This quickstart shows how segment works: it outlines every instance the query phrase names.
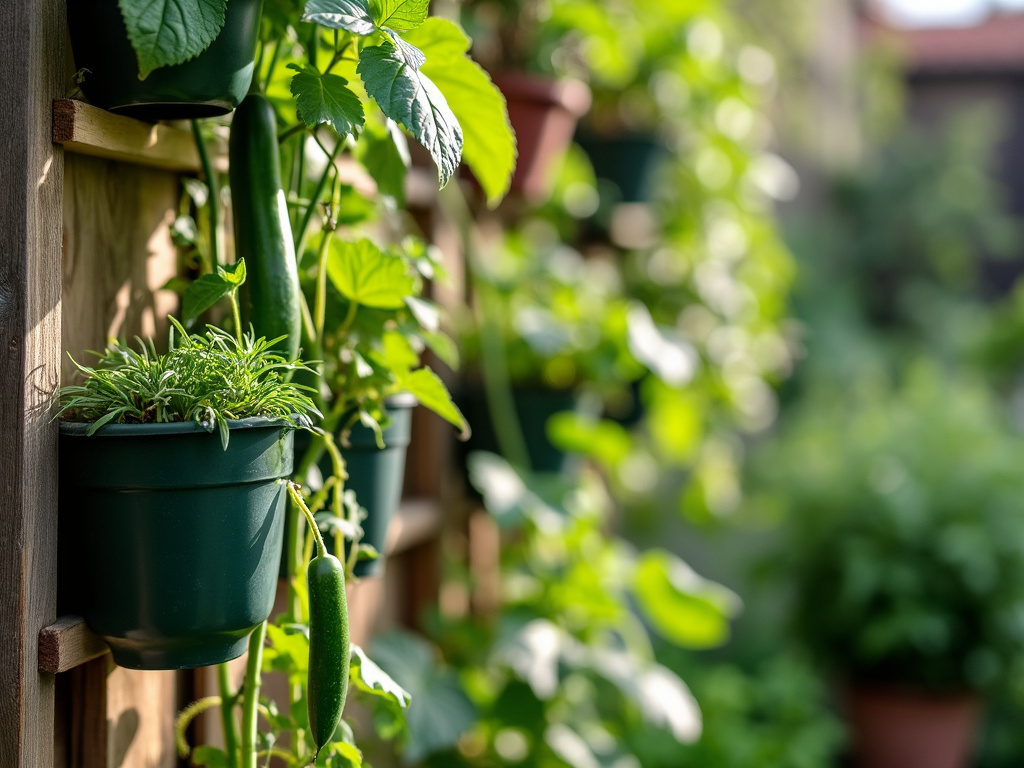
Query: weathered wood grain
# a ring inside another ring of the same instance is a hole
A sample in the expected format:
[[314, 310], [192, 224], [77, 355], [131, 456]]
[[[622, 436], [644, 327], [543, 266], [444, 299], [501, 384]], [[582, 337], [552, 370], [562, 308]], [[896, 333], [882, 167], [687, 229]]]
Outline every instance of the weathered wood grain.
[[64, 616], [54, 623], [40, 631], [39, 640], [38, 663], [40, 671], [56, 674], [65, 672], [107, 653], [109, 649], [101, 637], [91, 631], [80, 616]]
[[[53, 142], [63, 145], [67, 151], [135, 164], [177, 171], [196, 172], [201, 170], [200, 160], [191, 131], [179, 127], [162, 124], [152, 124], [109, 112], [75, 100], [61, 99], [53, 102], [53, 119], [52, 134]], [[221, 171], [226, 169], [226, 159], [223, 153], [215, 153], [214, 158]]]
[[[102, 349], [109, 338], [157, 337], [158, 343], [166, 340], [166, 316], [177, 309], [177, 294], [157, 290], [177, 273], [177, 251], [170, 238], [169, 227], [173, 220], [181, 191], [178, 175], [92, 157], [68, 154], [65, 165], [63, 280], [63, 348], [84, 365], [92, 361], [83, 352]], [[76, 369], [66, 355], [62, 361], [62, 382], [68, 383]]]
[[51, 104], [62, 88], [65, 34], [62, 2], [58, 0], [5, 0], [0, 18], [0, 133], [4, 146], [0, 156], [0, 487], [4, 496], [0, 511], [0, 616], [0, 764], [6, 768], [35, 768], [52, 766], [54, 756], [54, 676], [40, 673], [37, 666], [38, 631], [56, 619], [56, 425], [52, 423], [52, 396], [58, 382], [60, 331], [60, 200], [63, 172], [62, 154], [49, 142]]

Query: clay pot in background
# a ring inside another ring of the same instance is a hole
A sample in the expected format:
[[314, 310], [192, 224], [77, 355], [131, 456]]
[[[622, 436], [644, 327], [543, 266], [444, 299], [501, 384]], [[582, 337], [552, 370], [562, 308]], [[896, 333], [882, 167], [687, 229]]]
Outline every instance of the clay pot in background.
[[860, 768], [966, 768], [969, 764], [981, 710], [981, 698], [974, 693], [936, 693], [893, 687], [853, 685], [846, 692], [847, 717], [850, 728], [854, 764]]
[[573, 80], [559, 80], [533, 75], [507, 72], [493, 75], [493, 82], [501, 90], [507, 101], [509, 118], [516, 135], [518, 154], [516, 169], [511, 184], [511, 191], [521, 196], [531, 203], [541, 202], [551, 194], [553, 179], [553, 164], [570, 146], [578, 119], [589, 110], [591, 100], [590, 91], [584, 83]]

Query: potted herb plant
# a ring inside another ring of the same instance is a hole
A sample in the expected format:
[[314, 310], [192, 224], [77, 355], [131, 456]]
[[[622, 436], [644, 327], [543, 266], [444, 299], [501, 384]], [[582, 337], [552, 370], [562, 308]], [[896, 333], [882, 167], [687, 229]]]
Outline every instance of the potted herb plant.
[[778, 568], [786, 575], [795, 597], [795, 627], [802, 639], [845, 683], [847, 710], [858, 760], [862, 766], [967, 766], [983, 690], [1003, 676], [1024, 645], [1024, 628], [1017, 619], [1024, 607], [1024, 493], [1021, 476], [1022, 443], [984, 386], [952, 378], [928, 365], [912, 370], [899, 390], [858, 382], [841, 392], [814, 393], [788, 420], [787, 429], [760, 452], [756, 475], [764, 503], [786, 515]]
[[[112, 342], [93, 367], [78, 366], [85, 379], [61, 390], [60, 458], [62, 550], [75, 592], [73, 602], [91, 628], [106, 639], [116, 663], [132, 668], [167, 669], [210, 665], [234, 658], [245, 650], [249, 633], [266, 619], [273, 605], [283, 534], [285, 483], [292, 469], [292, 430], [310, 426], [318, 412], [306, 391], [286, 378], [301, 365], [271, 352], [273, 341], [247, 334], [230, 335], [212, 326], [203, 334], [190, 334], [173, 318], [167, 352], [158, 354], [152, 341], [135, 348]], [[239, 283], [244, 277], [244, 265], [226, 274]]]
[[226, 114], [236, 107], [248, 91], [252, 78], [263, 0], [182, 0], [170, 9], [138, 0], [98, 0], [91, 2], [72, 0], [67, 7], [68, 27], [82, 91], [96, 106], [149, 121], [205, 117]]

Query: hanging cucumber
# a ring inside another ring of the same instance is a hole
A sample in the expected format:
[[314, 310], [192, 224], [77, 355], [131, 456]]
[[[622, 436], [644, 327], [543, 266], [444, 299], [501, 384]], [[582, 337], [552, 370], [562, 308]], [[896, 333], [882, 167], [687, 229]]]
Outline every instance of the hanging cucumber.
[[257, 335], [270, 339], [286, 336], [277, 346], [278, 351], [290, 360], [298, 357], [301, 328], [300, 287], [285, 194], [282, 189], [274, 109], [269, 100], [258, 94], [248, 94], [234, 112], [229, 139], [229, 176], [231, 191], [236, 259], [244, 258], [247, 266], [247, 280], [242, 289], [243, 321], [252, 325]]
[[312, 514], [303, 500], [295, 483], [288, 485], [289, 494], [295, 504], [304, 514], [316, 541], [317, 555], [309, 563], [307, 569], [307, 582], [309, 606], [309, 646], [307, 688], [307, 710], [310, 732], [316, 747], [316, 755], [330, 742], [340, 722], [347, 695], [350, 666], [350, 647], [344, 567], [338, 559], [328, 553]]
[[309, 600], [309, 648], [307, 690], [307, 709], [310, 731], [318, 751], [330, 741], [340, 721], [346, 698], [349, 677], [350, 655], [347, 608], [345, 593], [344, 567], [338, 559], [325, 552], [309, 561], [307, 573], [307, 581]]

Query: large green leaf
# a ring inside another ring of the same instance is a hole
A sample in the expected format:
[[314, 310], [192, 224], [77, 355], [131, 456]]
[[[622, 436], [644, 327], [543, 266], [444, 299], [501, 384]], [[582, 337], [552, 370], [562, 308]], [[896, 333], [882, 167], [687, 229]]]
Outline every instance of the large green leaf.
[[353, 645], [351, 649], [350, 680], [356, 688], [371, 695], [384, 698], [402, 708], [408, 707], [411, 700], [410, 694], [369, 657], [359, 646]]
[[379, 27], [387, 27], [399, 31], [406, 31], [414, 29], [423, 24], [427, 17], [429, 8], [429, 0], [370, 0], [370, 9], [374, 19]]
[[708, 648], [720, 645], [729, 638], [729, 620], [738, 610], [740, 604], [738, 596], [726, 587], [703, 579], [679, 558], [666, 550], [654, 549], [645, 552], [638, 560], [634, 576], [633, 589], [639, 607], [654, 629], [665, 638], [678, 645], [691, 648]]
[[454, 22], [434, 17], [429, 19], [420, 27], [405, 35], [406, 40], [424, 53], [426, 62], [421, 69], [444, 95], [464, 134], [463, 158], [478, 180], [492, 206], [498, 203], [508, 190], [517, 156], [514, 134], [508, 119], [505, 98], [493, 84], [486, 72], [466, 55], [471, 41]]
[[430, 153], [437, 167], [441, 186], [447, 184], [459, 165], [463, 148], [463, 132], [444, 96], [433, 82], [414, 65], [422, 56], [414, 46], [401, 42], [397, 46], [393, 40], [402, 40], [396, 36], [377, 45], [365, 48], [360, 51], [357, 69], [368, 93], [375, 100], [385, 115], [406, 128]]
[[388, 119], [385, 125], [367, 123], [360, 135], [356, 149], [357, 157], [376, 182], [380, 193], [395, 198], [400, 207], [404, 206], [404, 185], [407, 172], [411, 162], [405, 136], [394, 121]]
[[304, 10], [303, 21], [313, 22], [322, 26], [335, 29], [343, 29], [358, 35], [366, 36], [372, 34], [376, 28], [374, 20], [366, 0], [308, 0]]
[[154, 70], [160, 67], [182, 63], [199, 55], [216, 39], [224, 25], [227, 0], [118, 0], [129, 38], [138, 58], [140, 80], [144, 79]]
[[404, 372], [397, 376], [397, 383], [400, 388], [414, 395], [420, 403], [460, 429], [464, 437], [468, 439], [470, 432], [469, 427], [462, 413], [454, 403], [449, 392], [439, 377], [430, 368], [421, 368], [416, 370]]
[[348, 86], [348, 81], [337, 75], [320, 73], [317, 69], [310, 66], [301, 67], [291, 63], [289, 67], [296, 70], [297, 74], [291, 80], [290, 89], [296, 100], [300, 116], [307, 126], [314, 127], [323, 123], [328, 123], [343, 137], [347, 135], [354, 135], [364, 123], [364, 113], [361, 100]]
[[328, 258], [328, 276], [335, 288], [348, 299], [365, 306], [383, 309], [397, 309], [403, 307], [406, 297], [414, 293], [415, 285], [414, 280], [407, 272], [406, 266], [401, 258], [384, 252], [366, 238], [355, 242], [333, 241]]
[[412, 696], [412, 702], [406, 712], [410, 737], [404, 756], [410, 762], [417, 762], [427, 755], [454, 746], [460, 736], [477, 721], [476, 709], [459, 685], [452, 671], [438, 664], [433, 648], [425, 641], [409, 633], [392, 633], [375, 640], [373, 653], [382, 668], [388, 671]]

